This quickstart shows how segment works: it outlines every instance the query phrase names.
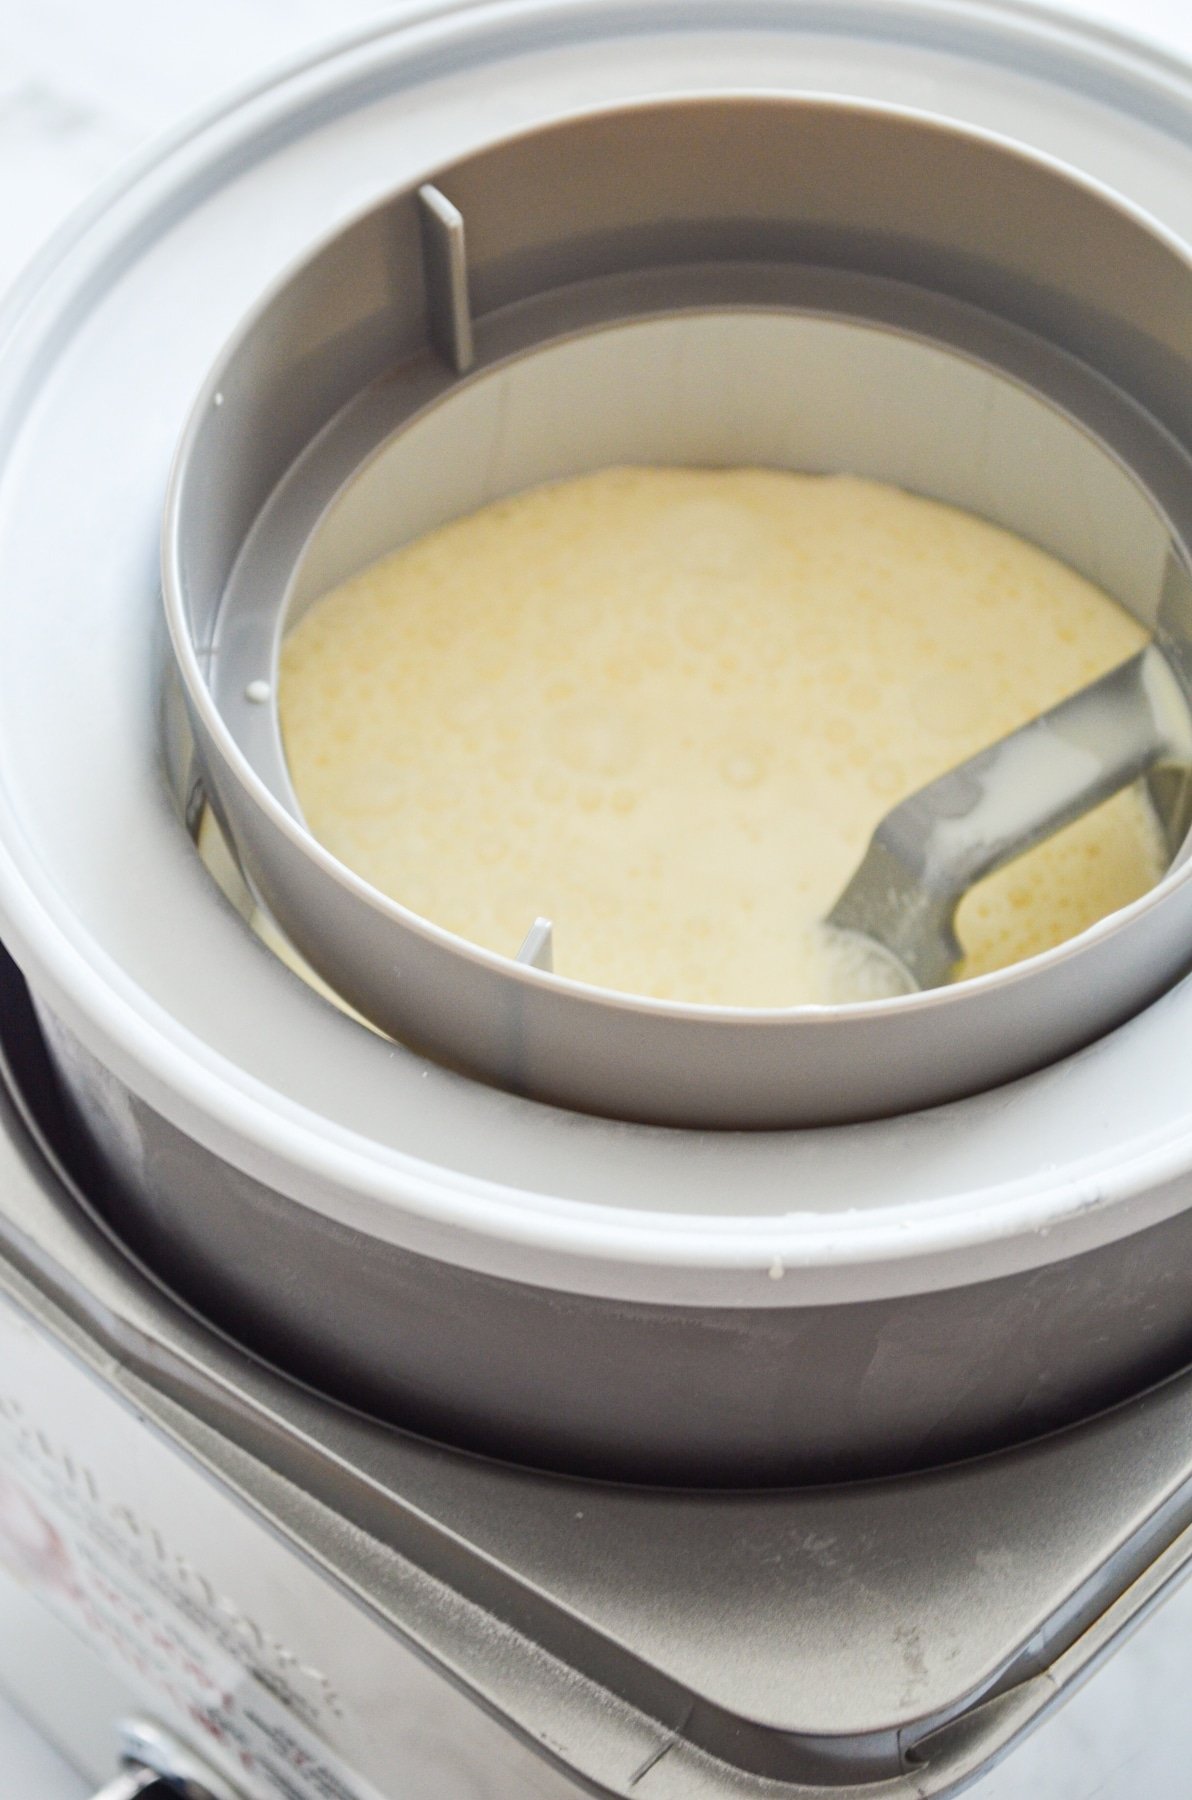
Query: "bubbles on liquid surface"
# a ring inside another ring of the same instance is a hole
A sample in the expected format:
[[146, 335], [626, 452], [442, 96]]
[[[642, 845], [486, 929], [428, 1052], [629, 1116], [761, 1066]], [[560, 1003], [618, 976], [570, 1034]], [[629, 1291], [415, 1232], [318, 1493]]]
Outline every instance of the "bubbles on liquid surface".
[[[1118, 606], [1060, 563], [984, 521], [874, 482], [771, 470], [613, 469], [514, 496], [417, 541], [359, 574], [309, 609], [283, 647], [279, 706], [293, 782], [312, 830], [348, 865], [417, 914], [511, 957], [538, 914], [555, 920], [555, 969], [584, 982], [663, 998], [749, 1006], [846, 1003], [899, 991], [873, 949], [830, 942], [819, 925], [859, 861], [873, 828], [898, 800], [1138, 649], [1144, 633]], [[1126, 793], [967, 896], [958, 922], [972, 973], [1045, 949], [1145, 890], [1159, 874], [1156, 827], [1138, 793]]]

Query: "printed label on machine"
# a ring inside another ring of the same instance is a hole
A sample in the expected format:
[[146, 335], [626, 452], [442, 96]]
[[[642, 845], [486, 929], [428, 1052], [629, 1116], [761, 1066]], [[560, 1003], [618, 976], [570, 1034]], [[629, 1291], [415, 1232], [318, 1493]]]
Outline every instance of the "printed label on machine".
[[[345, 1737], [352, 1727], [336, 1677], [284, 1641], [267, 1617], [230, 1598], [215, 1562], [204, 1564], [171, 1537], [185, 1525], [189, 1537], [213, 1524], [200, 1513], [229, 1500], [4, 1305], [0, 1308], [0, 1563], [91, 1645], [108, 1665], [130, 1676], [164, 1718], [174, 1721], [203, 1756], [266, 1800], [380, 1800], [379, 1790], [356, 1774], [321, 1740], [324, 1733]], [[235, 1534], [238, 1563], [249, 1549], [253, 1584], [277, 1595], [323, 1586], [237, 1508], [222, 1532], [224, 1548]], [[165, 1510], [129, 1498], [147, 1493], [146, 1461], [187, 1482], [188, 1492]], [[320, 1593], [309, 1611], [329, 1624], [326, 1596]], [[337, 1633], [325, 1639], [331, 1651], [343, 1644]]]

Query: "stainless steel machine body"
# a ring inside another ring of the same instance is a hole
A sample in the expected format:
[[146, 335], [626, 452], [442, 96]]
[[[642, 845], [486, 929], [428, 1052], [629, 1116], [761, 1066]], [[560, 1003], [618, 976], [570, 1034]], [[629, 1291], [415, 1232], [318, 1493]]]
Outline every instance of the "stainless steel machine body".
[[[0, 1677], [69, 1753], [101, 1780], [124, 1708], [149, 1716], [159, 1748], [212, 1771], [190, 1800], [558, 1800], [585, 1794], [628, 1800], [924, 1800], [969, 1789], [977, 1800], [1040, 1792], [1039, 1769], [1067, 1768], [1075, 1796], [1095, 1779], [1104, 1800], [1128, 1800], [1171, 1768], [1172, 1693], [1135, 1695], [1109, 1737], [1134, 1748], [1107, 1773], [1101, 1741], [1079, 1711], [1054, 1713], [1192, 1569], [1192, 1384], [1185, 1376], [1091, 1425], [969, 1466], [881, 1483], [789, 1493], [679, 1494], [540, 1476], [398, 1435], [325, 1401], [254, 1362], [167, 1297], [99, 1224], [71, 1166], [70, 1135], [19, 978], [3, 963], [5, 1081], [0, 1090]], [[1170, 1644], [1173, 1693], [1187, 1681], [1186, 1622]], [[58, 1690], [33, 1670], [35, 1649], [59, 1662]]]

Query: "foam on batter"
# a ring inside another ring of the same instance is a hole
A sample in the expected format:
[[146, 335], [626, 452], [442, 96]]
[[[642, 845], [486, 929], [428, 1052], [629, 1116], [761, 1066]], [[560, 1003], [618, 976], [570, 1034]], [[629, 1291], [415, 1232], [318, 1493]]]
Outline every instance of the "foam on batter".
[[[753, 469], [618, 468], [531, 490], [448, 525], [366, 569], [312, 606], [284, 643], [279, 701], [288, 763], [310, 829], [345, 863], [409, 908], [472, 941], [512, 956], [537, 914], [554, 919], [556, 971], [604, 987], [681, 1000], [763, 1006], [860, 998], [892, 990], [880, 961], [835, 952], [817, 927], [855, 867], [878, 820], [901, 798], [1132, 654], [1146, 641], [1140, 625], [1102, 591], [1044, 552], [965, 512], [870, 481]], [[1158, 829], [1141, 791], [1128, 790], [971, 891], [959, 913], [968, 974], [993, 970], [1059, 942], [1146, 891], [1163, 869]]]

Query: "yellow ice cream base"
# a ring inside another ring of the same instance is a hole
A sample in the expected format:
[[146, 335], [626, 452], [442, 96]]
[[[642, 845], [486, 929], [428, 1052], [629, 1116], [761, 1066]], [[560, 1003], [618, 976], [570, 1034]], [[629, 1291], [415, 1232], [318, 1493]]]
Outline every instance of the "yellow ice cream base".
[[[881, 967], [834, 954], [817, 927], [860, 859], [873, 828], [898, 800], [1136, 652], [1146, 633], [1119, 604], [1058, 560], [1000, 528], [951, 507], [872, 481], [754, 469], [719, 470], [616, 468], [524, 492], [441, 528], [366, 569], [310, 607], [283, 644], [279, 705], [290, 772], [310, 830], [343, 862], [405, 907], [475, 943], [512, 956], [538, 914], [554, 920], [555, 970], [593, 985], [668, 999], [762, 1007], [859, 999], [890, 991]], [[972, 890], [959, 910], [965, 976], [995, 970], [1058, 944], [1147, 891], [1163, 871], [1161, 835], [1141, 790], [1128, 790]]]

